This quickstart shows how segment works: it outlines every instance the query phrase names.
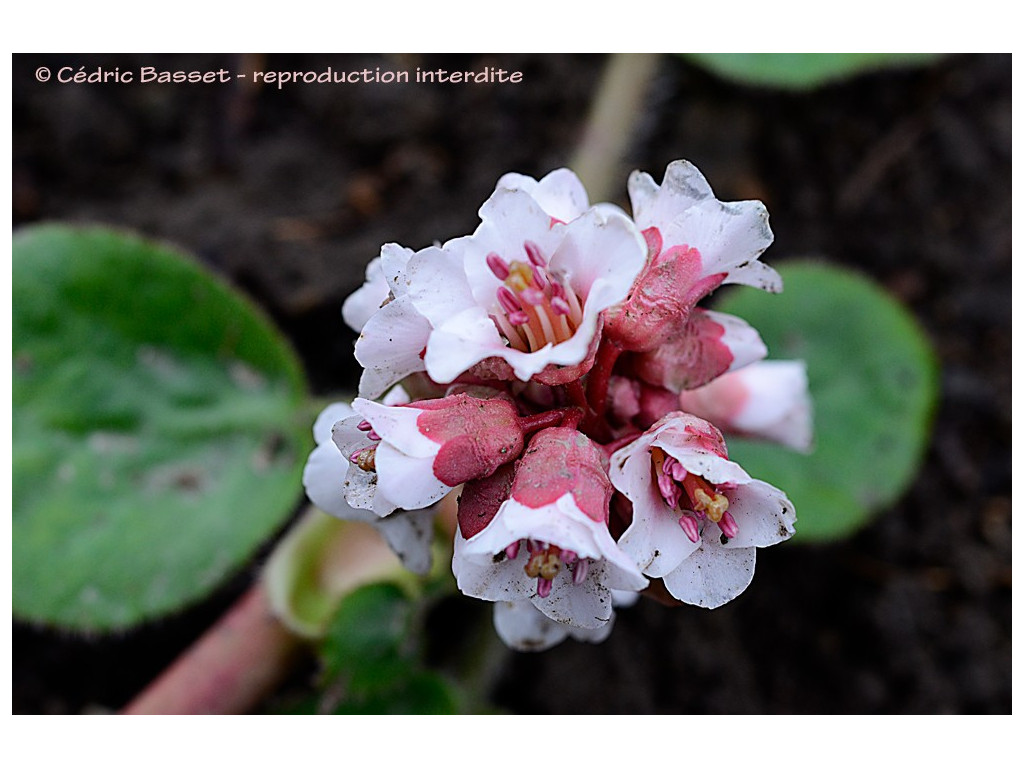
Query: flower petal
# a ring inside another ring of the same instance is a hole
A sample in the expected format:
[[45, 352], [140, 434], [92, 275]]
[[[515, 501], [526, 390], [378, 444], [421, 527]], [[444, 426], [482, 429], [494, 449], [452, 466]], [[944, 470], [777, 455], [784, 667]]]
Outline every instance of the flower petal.
[[721, 546], [725, 548], [764, 547], [774, 545], [791, 537], [795, 531], [796, 514], [792, 503], [782, 491], [760, 480], [752, 480], [748, 484], [740, 485], [726, 492], [729, 502], [729, 510], [738, 525], [738, 534]]
[[705, 540], [700, 548], [683, 561], [678, 568], [663, 578], [665, 586], [671, 595], [682, 602], [707, 608], [716, 608], [734, 599], [748, 586], [753, 578], [756, 554], [756, 548], [724, 549], [712, 542]]
[[421, 354], [427, 343], [431, 327], [427, 320], [419, 314], [407, 296], [401, 296], [382, 307], [367, 321], [355, 346], [355, 357], [364, 368], [359, 387], [360, 396], [371, 398], [378, 397], [392, 386], [413, 373], [426, 370]]
[[453, 489], [436, 478], [432, 472], [433, 457], [420, 458], [408, 456], [386, 442], [381, 442], [377, 448], [375, 457], [378, 492], [383, 494], [398, 507], [409, 510], [423, 508], [437, 502]]
[[342, 306], [342, 313], [344, 321], [354, 330], [359, 333], [371, 316], [378, 310], [388, 297], [389, 291], [386, 279], [381, 267], [381, 258], [377, 257], [370, 261], [365, 270], [365, 281], [363, 285], [347, 297]]

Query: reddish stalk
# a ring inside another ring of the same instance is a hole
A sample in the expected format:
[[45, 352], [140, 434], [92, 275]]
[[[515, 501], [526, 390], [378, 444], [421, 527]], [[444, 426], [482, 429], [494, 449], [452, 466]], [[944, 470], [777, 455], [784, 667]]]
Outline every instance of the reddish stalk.
[[549, 427], [562, 425], [564, 421], [569, 415], [570, 411], [576, 411], [579, 409], [573, 408], [562, 408], [526, 417], [520, 417], [519, 424], [524, 433], [528, 433]]
[[591, 408], [598, 417], [603, 417], [607, 409], [607, 396], [611, 375], [616, 362], [622, 351], [618, 345], [606, 338], [603, 338], [598, 349], [594, 365], [588, 375], [587, 396]]
[[262, 582], [258, 582], [211, 628], [153, 682], [122, 710], [122, 714], [239, 714], [251, 711], [283, 681], [299, 655], [301, 640], [284, 627], [271, 613]]

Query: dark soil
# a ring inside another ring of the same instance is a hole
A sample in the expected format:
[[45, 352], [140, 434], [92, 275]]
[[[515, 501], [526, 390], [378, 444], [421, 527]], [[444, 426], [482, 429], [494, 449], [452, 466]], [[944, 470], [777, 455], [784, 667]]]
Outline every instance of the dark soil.
[[[511, 655], [496, 688], [496, 703], [516, 712], [607, 713], [1007, 713], [1011, 710], [1010, 445], [1011, 57], [955, 56], [924, 69], [870, 75], [804, 95], [752, 90], [724, 83], [674, 57], [663, 58], [627, 164], [660, 176], [667, 162], [685, 156], [705, 173], [721, 199], [761, 198], [768, 205], [776, 238], [768, 262], [812, 254], [863, 270], [908, 303], [934, 343], [943, 367], [935, 434], [920, 475], [903, 500], [850, 540], [836, 545], [784, 545], [760, 552], [755, 582], [740, 598], [719, 610], [669, 609], [648, 600], [620, 613], [611, 639], [597, 646], [569, 642], [540, 655]], [[600, 56], [228, 56], [143, 57], [18, 55], [14, 58], [13, 224], [53, 219], [102, 222], [127, 227], [186, 246], [262, 303], [291, 337], [304, 361], [315, 393], [354, 388], [358, 375], [339, 307], [383, 242], [417, 247], [472, 231], [478, 206], [508, 169], [538, 175], [566, 164], [605, 60]], [[121, 706], [208, 625], [253, 576], [245, 572], [207, 603], [125, 637], [85, 640], [14, 624], [14, 711], [77, 712]], [[521, 84], [249, 86], [37, 83], [33, 74], [40, 65], [134, 69], [146, 64], [168, 69], [387, 69], [500, 67], [525, 73]], [[443, 646], [445, 628], [476, 609], [447, 608], [444, 620], [430, 623]]]

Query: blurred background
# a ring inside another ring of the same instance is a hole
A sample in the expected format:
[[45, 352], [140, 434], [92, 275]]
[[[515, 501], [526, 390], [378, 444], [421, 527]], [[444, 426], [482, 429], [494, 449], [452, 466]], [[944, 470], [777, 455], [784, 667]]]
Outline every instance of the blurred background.
[[[628, 207], [625, 178], [633, 167], [659, 178], [668, 162], [683, 157], [697, 164], [722, 200], [758, 198], [767, 204], [776, 240], [764, 258], [772, 266], [809, 254], [855, 268], [877, 280], [911, 310], [936, 348], [941, 367], [940, 401], [922, 470], [907, 495], [854, 537], [837, 544], [790, 544], [760, 552], [754, 585], [732, 603], [713, 612], [644, 602], [620, 612], [612, 638], [598, 647], [569, 641], [541, 655], [509, 654], [495, 675], [494, 702], [509, 711], [548, 713], [1009, 713], [1010, 694], [1010, 434], [1011, 56], [957, 54], [918, 68], [869, 73], [809, 91], [782, 91], [732, 84], [678, 56], [661, 56], [641, 105], [613, 201]], [[360, 372], [351, 354], [355, 336], [341, 321], [340, 306], [385, 241], [418, 248], [472, 231], [480, 205], [503, 173], [512, 170], [538, 176], [570, 162], [607, 60], [599, 55], [360, 55], [15, 56], [13, 71], [13, 225], [52, 220], [112, 224], [179, 244], [264, 306], [294, 343], [317, 396], [354, 390]], [[209, 625], [251, 583], [264, 553], [202, 605], [119, 636], [82, 639], [14, 621], [14, 711], [86, 713], [120, 707]], [[518, 84], [217, 84], [39, 84], [33, 74], [39, 66], [171, 70], [387, 70], [500, 68], [524, 73]], [[470, 650], [458, 629], [488, 607], [450, 597], [428, 617], [430, 658], [439, 666]]]

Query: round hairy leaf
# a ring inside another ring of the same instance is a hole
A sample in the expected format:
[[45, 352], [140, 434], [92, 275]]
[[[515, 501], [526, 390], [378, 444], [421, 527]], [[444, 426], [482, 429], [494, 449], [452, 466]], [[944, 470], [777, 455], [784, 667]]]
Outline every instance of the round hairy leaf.
[[121, 628], [172, 611], [204, 596], [238, 568], [287, 517], [299, 496], [301, 465], [309, 448], [308, 426], [300, 413], [306, 390], [301, 370], [286, 341], [252, 305], [202, 269], [196, 262], [164, 246], [108, 229], [49, 225], [20, 230], [13, 239], [13, 609], [19, 618], [87, 631]]
[[882, 289], [856, 273], [823, 264], [793, 263], [783, 266], [784, 292], [777, 296], [747, 289], [731, 291], [716, 308], [743, 318], [759, 330], [773, 359], [805, 359], [814, 413], [814, 450], [807, 456], [765, 443], [729, 439], [730, 456], [751, 474], [784, 490], [794, 503], [798, 515], [796, 541], [831, 540], [850, 534], [870, 518], [871, 513], [892, 504], [911, 483], [927, 444], [937, 393], [937, 365], [928, 341], [912, 316]]
[[922, 53], [690, 53], [683, 56], [721, 76], [748, 85], [795, 89], [810, 89], [865, 72], [888, 68], [931, 63], [938, 58], [938, 54]]

